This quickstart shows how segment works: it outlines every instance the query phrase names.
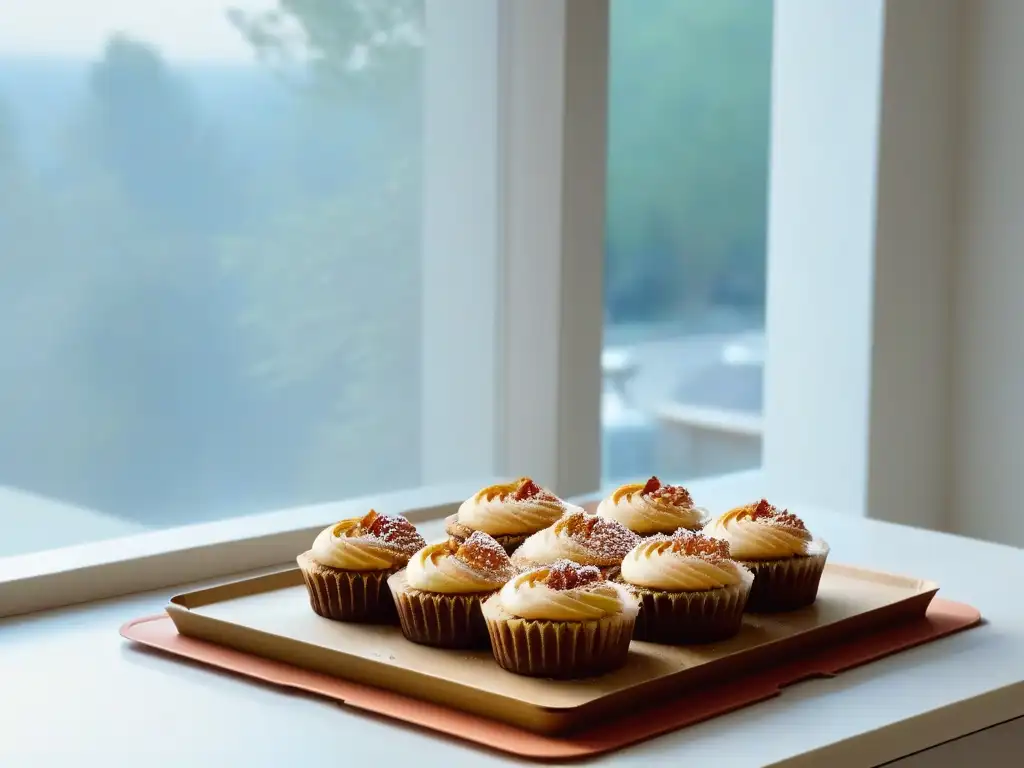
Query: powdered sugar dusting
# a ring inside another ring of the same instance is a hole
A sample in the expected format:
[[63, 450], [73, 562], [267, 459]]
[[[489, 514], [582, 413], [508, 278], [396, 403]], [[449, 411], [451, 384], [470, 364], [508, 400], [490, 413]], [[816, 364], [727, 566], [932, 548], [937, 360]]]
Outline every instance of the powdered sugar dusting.
[[685, 487], [677, 485], [663, 485], [649, 494], [651, 498], [665, 501], [670, 504], [677, 507], [689, 508], [693, 506], [693, 499], [690, 493]]
[[662, 501], [676, 507], [689, 508], [693, 507], [693, 500], [691, 495], [685, 487], [677, 485], [664, 485], [657, 476], [652, 476], [643, 484], [629, 484], [621, 486], [612, 494], [611, 499], [613, 503], [618, 503], [623, 497], [632, 498], [633, 494], [638, 494], [642, 497], [652, 500]]
[[786, 510], [780, 510], [763, 498], [751, 509], [750, 518], [772, 525], [800, 530], [806, 530], [806, 526], [800, 518]]
[[375, 539], [393, 549], [410, 554], [414, 553], [425, 545], [425, 541], [413, 525], [404, 516], [380, 514], [372, 510], [360, 523], [364, 533], [368, 538]]
[[481, 531], [475, 531], [455, 550], [454, 557], [463, 565], [486, 576], [491, 577], [496, 581], [510, 579], [514, 574], [514, 568], [511, 560], [502, 546], [491, 536]]
[[540, 486], [529, 477], [525, 476], [509, 483], [490, 486], [479, 491], [474, 498], [479, 501], [488, 501], [499, 500], [506, 503], [535, 503], [539, 502], [552, 503], [550, 502], [561, 503], [560, 499], [554, 494]]
[[621, 559], [639, 542], [639, 536], [619, 523], [610, 519], [580, 511], [567, 513], [555, 525], [556, 533], [567, 536], [586, 547], [600, 558], [607, 559], [617, 558]]
[[601, 582], [605, 579], [597, 567], [590, 565], [581, 565], [566, 559], [560, 559], [549, 566], [545, 582], [550, 589], [560, 591], [585, 588], [593, 584]]
[[711, 561], [720, 561], [731, 557], [729, 543], [724, 540], [711, 537], [699, 532], [695, 532], [681, 527], [668, 539], [671, 543], [671, 550], [682, 555], [697, 557]]

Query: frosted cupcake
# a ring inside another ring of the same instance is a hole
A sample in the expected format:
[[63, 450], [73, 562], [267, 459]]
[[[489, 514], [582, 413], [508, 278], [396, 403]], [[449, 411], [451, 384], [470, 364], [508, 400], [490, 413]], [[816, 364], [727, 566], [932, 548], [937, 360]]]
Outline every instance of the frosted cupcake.
[[343, 520], [323, 530], [316, 538], [310, 550], [298, 556], [297, 561], [306, 584], [312, 609], [324, 618], [353, 622], [387, 622], [395, 619], [395, 606], [386, 582], [388, 577], [405, 566], [411, 556], [424, 545], [424, 540], [409, 521], [401, 516], [383, 515], [371, 510], [365, 517]]
[[766, 612], [793, 610], [810, 605], [815, 601], [829, 550], [827, 543], [813, 537], [800, 518], [761, 499], [758, 503], [734, 508], [711, 522], [705, 527], [705, 533], [728, 542], [732, 556], [756, 575], [747, 606], [747, 610]]
[[482, 600], [497, 592], [516, 573], [503, 547], [487, 534], [477, 530], [462, 545], [450, 539], [423, 547], [411, 557], [405, 569], [389, 577], [388, 583], [395, 601], [403, 634], [411, 641], [421, 644], [451, 648], [487, 647], [488, 635], [480, 607]]
[[551, 564], [564, 558], [582, 565], [591, 565], [599, 568], [607, 579], [617, 574], [623, 558], [638, 542], [639, 536], [617, 522], [579, 510], [565, 514], [549, 527], [532, 535], [513, 553], [512, 560], [518, 569], [525, 570]]
[[643, 540], [628, 553], [622, 562], [620, 579], [640, 598], [641, 606], [634, 634], [634, 639], [671, 644], [699, 643], [725, 639], [738, 633], [742, 624], [742, 617], [754, 577], [751, 572], [731, 558], [728, 543], [699, 533], [681, 529], [672, 536], [657, 535]]
[[579, 678], [605, 674], [626, 664], [638, 608], [636, 600], [623, 586], [605, 580], [597, 568], [562, 560], [547, 566], [520, 574], [507, 583], [500, 592], [486, 600], [482, 607], [495, 660], [504, 669], [522, 675], [557, 678]]
[[708, 515], [705, 509], [696, 506], [689, 491], [683, 486], [662, 484], [657, 477], [651, 477], [646, 483], [629, 484], [621, 486], [599, 504], [597, 511], [598, 515], [618, 522], [641, 536], [672, 533], [682, 528], [689, 530], [701, 530], [707, 521]]
[[549, 491], [539, 486], [531, 478], [523, 477], [510, 483], [490, 486], [481, 490], [469, 499], [462, 503], [457, 513], [446, 519], [446, 531], [449, 536], [459, 542], [465, 541], [474, 531], [481, 531], [488, 534], [501, 544], [510, 555], [530, 535], [551, 525], [567, 511], [582, 509], [564, 501]]

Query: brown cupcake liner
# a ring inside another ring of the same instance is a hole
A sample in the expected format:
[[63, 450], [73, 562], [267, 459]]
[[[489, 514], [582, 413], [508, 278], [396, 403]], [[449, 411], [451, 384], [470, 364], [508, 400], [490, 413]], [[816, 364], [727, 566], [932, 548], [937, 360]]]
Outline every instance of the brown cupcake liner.
[[745, 580], [735, 585], [714, 589], [689, 592], [674, 592], [654, 590], [625, 584], [641, 600], [634, 633], [634, 639], [665, 644], [692, 644], [719, 641], [737, 635], [742, 625], [742, 619], [753, 579], [748, 575]]
[[814, 603], [828, 554], [827, 547], [823, 551], [808, 555], [775, 560], [753, 561], [739, 561], [754, 574], [755, 578], [746, 607], [747, 612], [780, 612], [800, 609]]
[[481, 612], [481, 601], [494, 593], [464, 594], [447, 594], [426, 592], [409, 587], [403, 570], [389, 577], [388, 582], [396, 607], [403, 635], [412, 642], [438, 647], [463, 649], [488, 647], [489, 639], [486, 625]]
[[[458, 522], [456, 514], [446, 518], [446, 534], [452, 539], [461, 544], [473, 534], [474, 530]], [[509, 556], [532, 534], [510, 534], [496, 535], [490, 534], [505, 550]]]
[[495, 660], [504, 670], [525, 676], [564, 679], [579, 679], [608, 673], [625, 665], [636, 619], [632, 613], [625, 613], [596, 620], [579, 622], [531, 620], [512, 617], [504, 613], [494, 597], [483, 603], [482, 608]]
[[387, 578], [398, 571], [398, 567], [386, 570], [361, 572], [338, 569], [317, 563], [307, 552], [296, 558], [307, 588], [312, 610], [319, 615], [332, 620], [361, 623], [396, 623], [395, 605], [387, 585]]

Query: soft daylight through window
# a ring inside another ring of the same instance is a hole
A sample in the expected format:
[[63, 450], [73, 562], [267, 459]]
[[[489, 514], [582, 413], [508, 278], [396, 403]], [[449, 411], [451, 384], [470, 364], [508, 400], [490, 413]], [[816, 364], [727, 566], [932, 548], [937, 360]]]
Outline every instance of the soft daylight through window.
[[423, 9], [420, 0], [316, 3], [267, 0], [7, 0], [0, 11], [0, 254], [5, 268], [0, 305], [0, 489], [0, 556], [194, 521], [250, 513], [417, 484], [419, 441], [420, 158]]
[[649, 0], [612, 0], [606, 244], [604, 386], [602, 415], [605, 482], [615, 482], [656, 472], [681, 481], [760, 465], [762, 372], [764, 363], [765, 258], [772, 23], [772, 4], [763, 0]]

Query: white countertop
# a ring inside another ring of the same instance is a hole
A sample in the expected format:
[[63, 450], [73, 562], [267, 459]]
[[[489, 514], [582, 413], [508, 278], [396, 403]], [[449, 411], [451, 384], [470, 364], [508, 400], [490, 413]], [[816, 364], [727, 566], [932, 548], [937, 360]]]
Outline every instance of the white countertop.
[[[282, 691], [130, 646], [118, 636], [119, 625], [129, 618], [160, 612], [173, 589], [0, 621], [0, 765], [71, 765], [135, 766], [143, 756], [148, 767], [196, 765], [281, 766], [300, 760], [335, 765], [361, 765], [391, 757], [451, 768], [511, 763], [510, 758], [312, 697]], [[971, 603], [980, 609], [988, 624], [829, 679], [798, 684], [779, 697], [612, 754], [597, 761], [626, 765], [676, 764], [754, 767], [791, 759], [793, 764], [872, 765], [1024, 714], [1024, 614], [1018, 583], [1024, 572], [1024, 550], [856, 518], [796, 508], [813, 530], [831, 542], [833, 560], [936, 580], [942, 585], [940, 596]], [[424, 525], [427, 536], [439, 533]]]

